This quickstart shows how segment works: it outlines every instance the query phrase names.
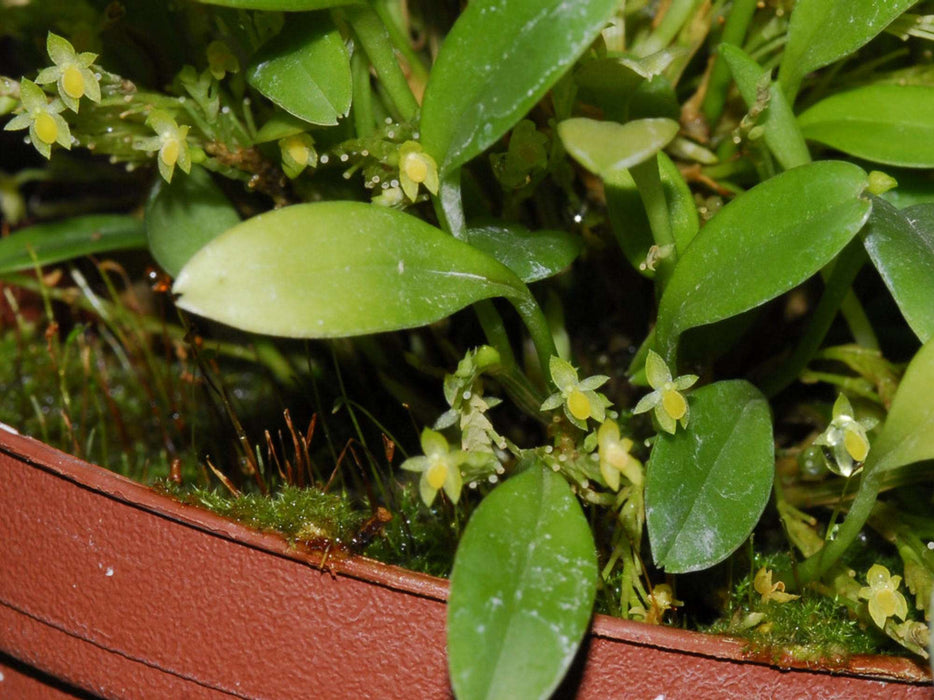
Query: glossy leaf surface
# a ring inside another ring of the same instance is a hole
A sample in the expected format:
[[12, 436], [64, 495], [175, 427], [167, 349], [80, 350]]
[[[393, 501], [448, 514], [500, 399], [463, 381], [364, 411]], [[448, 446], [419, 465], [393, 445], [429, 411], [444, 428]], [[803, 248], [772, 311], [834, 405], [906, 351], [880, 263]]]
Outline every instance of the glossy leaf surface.
[[873, 211], [865, 230], [864, 244], [869, 255], [909, 325], [922, 342], [927, 342], [934, 334], [934, 204], [922, 204], [899, 211], [887, 202], [877, 199], [873, 205]]
[[570, 265], [580, 252], [581, 248], [580, 238], [564, 231], [548, 230], [532, 231], [518, 224], [504, 225], [491, 225], [468, 228], [463, 240], [504, 264], [526, 283], [542, 280], [560, 272]]
[[146, 247], [146, 238], [142, 221], [131, 216], [102, 214], [83, 216], [54, 222], [37, 224], [20, 230], [0, 240], [0, 274], [29, 269], [33, 269], [36, 265], [44, 266], [87, 255], [127, 249]]
[[741, 380], [713, 383], [690, 394], [690, 421], [686, 430], [679, 428], [674, 435], [661, 433], [653, 449], [646, 480], [646, 519], [654, 561], [670, 573], [682, 573], [707, 568], [723, 560], [745, 541], [758, 521], [769, 499], [774, 471], [773, 441], [770, 411], [766, 400], [754, 386]]
[[247, 81], [265, 96], [291, 114], [313, 124], [334, 125], [349, 112], [352, 94], [352, 83], [349, 55], [340, 33], [326, 14], [292, 15], [280, 34], [267, 42], [252, 59], [247, 74]]
[[432, 71], [424, 97], [420, 127], [422, 144], [439, 164], [443, 176], [479, 154], [501, 137], [530, 110], [595, 39], [618, 6], [617, 0], [592, 0], [588, 2], [566, 2], [559, 0], [472, 0], [461, 14], [445, 40]]
[[904, 167], [925, 168], [934, 167], [934, 88], [921, 86], [903, 86], [883, 84], [868, 86], [834, 95], [819, 102], [799, 116], [799, 122], [805, 137], [857, 157], [879, 163]]
[[593, 537], [581, 507], [563, 478], [535, 462], [527, 470], [500, 485], [485, 498], [470, 519], [458, 547], [452, 574], [448, 612], [448, 651], [452, 685], [459, 700], [478, 698], [549, 698], [572, 661], [589, 622], [596, 590], [597, 566]]
[[520, 280], [506, 267], [476, 249], [403, 212], [357, 202], [328, 202], [296, 205], [265, 213], [239, 224], [200, 249], [179, 274], [173, 291], [181, 295], [177, 305], [187, 310], [247, 331], [290, 337], [340, 337], [413, 327], [434, 322], [476, 301], [496, 296], [521, 297], [528, 292]]
[[883, 31], [891, 22], [917, 2], [917, 0], [797, 0], [791, 15], [787, 41], [780, 68], [779, 79], [786, 93], [791, 96], [796, 95], [801, 79], [808, 73], [833, 62], [857, 50]]
[[915, 354], [900, 382], [881, 434], [872, 444], [867, 471], [880, 474], [902, 466], [925, 460], [934, 459], [934, 403], [931, 399], [934, 394], [934, 341], [929, 341]]
[[[791, 108], [780, 85], [774, 82], [769, 82], [769, 102], [764, 114], [759, 117], [757, 123], [762, 125], [765, 131], [764, 137], [771, 152], [785, 170], [810, 162], [810, 155]], [[720, 47], [720, 54], [728, 64], [745, 103], [750, 108], [756, 103], [758, 87], [764, 76], [768, 75], [769, 71], [763, 69], [747, 54], [736, 46], [724, 45]]]
[[645, 161], [669, 143], [677, 134], [679, 126], [676, 121], [664, 118], [636, 120], [622, 124], [610, 121], [600, 121], [587, 118], [572, 118], [561, 122], [558, 126], [558, 133], [568, 153], [587, 169], [606, 180], [611, 179], [620, 172]]
[[159, 179], [147, 205], [144, 219], [150, 250], [156, 260], [169, 275], [176, 276], [188, 259], [204, 245], [221, 233], [239, 223], [240, 218], [233, 206], [212, 179], [209, 173], [199, 166], [194, 166], [187, 176], [173, 178], [171, 185]]
[[869, 214], [872, 205], [862, 196], [868, 182], [866, 172], [847, 162], [823, 161], [789, 170], [758, 185], [722, 208], [704, 227], [678, 262], [661, 299], [656, 330], [659, 346], [671, 361], [678, 335], [687, 329], [721, 320], [755, 307], [789, 290], [814, 274], [834, 258], [861, 228]]

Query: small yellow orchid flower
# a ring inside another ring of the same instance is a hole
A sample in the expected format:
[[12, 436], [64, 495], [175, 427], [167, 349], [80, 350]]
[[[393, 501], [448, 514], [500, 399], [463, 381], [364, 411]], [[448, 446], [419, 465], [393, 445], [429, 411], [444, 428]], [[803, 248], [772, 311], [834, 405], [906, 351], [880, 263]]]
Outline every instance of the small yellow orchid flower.
[[687, 426], [689, 415], [689, 404], [682, 392], [695, 384], [699, 378], [695, 375], [684, 375], [674, 378], [664, 360], [655, 351], [649, 350], [645, 367], [646, 377], [653, 391], [642, 398], [633, 409], [634, 414], [643, 413], [653, 409], [660, 428], [673, 435], [679, 422], [683, 428]]
[[65, 108], [61, 100], [56, 98], [50, 102], [42, 89], [27, 79], [23, 79], [20, 84], [20, 95], [24, 112], [16, 116], [5, 125], [4, 130], [12, 131], [28, 128], [31, 142], [44, 157], [50, 158], [52, 144], [57, 143], [67, 149], [71, 148], [72, 138], [68, 124], [60, 114]]
[[778, 603], [784, 603], [799, 598], [799, 596], [785, 592], [785, 585], [783, 581], [772, 582], [772, 578], [773, 572], [763, 566], [755, 575], [754, 580], [754, 588], [760, 595], [763, 603], [774, 601]]
[[90, 69], [98, 54], [87, 52], [77, 54], [72, 44], [61, 36], [49, 32], [47, 39], [47, 52], [55, 65], [41, 70], [36, 79], [37, 84], [57, 83], [59, 94], [65, 105], [74, 112], [78, 112], [80, 98], [86, 96], [94, 102], [99, 102], [101, 98], [99, 79]]
[[318, 159], [317, 153], [314, 147], [314, 140], [308, 133], [300, 133], [279, 140], [278, 144], [280, 149], [283, 170], [290, 179], [297, 178], [306, 167], [316, 167]]
[[586, 421], [591, 417], [600, 422], [605, 421], [606, 409], [611, 404], [605, 397], [594, 390], [610, 379], [605, 375], [595, 375], [578, 381], [578, 372], [570, 363], [553, 355], [550, 360], [549, 367], [552, 379], [558, 391], [549, 396], [539, 408], [543, 411], [552, 410], [563, 404], [566, 416], [573, 424], [582, 429], [586, 429]]
[[643, 482], [643, 468], [641, 462], [630, 454], [634, 442], [628, 438], [620, 438], [619, 428], [614, 420], [606, 420], [599, 428], [597, 434], [599, 462], [601, 474], [608, 487], [614, 491], [618, 491], [620, 487], [620, 474], [624, 474], [633, 485], [640, 486]]
[[458, 501], [463, 483], [460, 467], [469, 457], [463, 450], [452, 450], [443, 435], [426, 427], [421, 433], [421, 445], [425, 455], [410, 458], [401, 464], [401, 468], [422, 473], [419, 486], [421, 497], [426, 506], [431, 506], [439, 490], [443, 489], [454, 504]]
[[174, 171], [176, 165], [186, 173], [190, 172], [192, 162], [190, 150], [187, 141], [188, 126], [179, 126], [171, 115], [162, 110], [155, 109], [150, 114], [145, 123], [156, 132], [157, 136], [137, 140], [133, 147], [140, 150], [153, 151], [158, 151], [157, 161], [160, 173], [167, 182], [171, 182]]
[[414, 203], [418, 194], [419, 185], [423, 184], [427, 190], [433, 194], [437, 194], [439, 187], [439, 177], [437, 165], [433, 158], [424, 151], [421, 145], [413, 141], [407, 141], [400, 146], [398, 157], [399, 161], [400, 185], [407, 198]]
[[867, 434], [878, 422], [875, 418], [856, 419], [852, 406], [844, 394], [840, 394], [834, 404], [831, 421], [826, 430], [813, 442], [821, 447], [828, 468], [833, 472], [844, 477], [850, 477], [861, 469], [869, 454], [870, 444]]
[[213, 77], [217, 80], [221, 80], [225, 77], [226, 73], [237, 73], [240, 69], [240, 65], [238, 60], [226, 43], [220, 40], [214, 40], [206, 47], [206, 55], [210, 72]]
[[896, 616], [902, 620], [906, 619], [908, 613], [907, 602], [903, 594], [898, 591], [901, 580], [900, 576], [892, 576], [887, 568], [879, 564], [874, 564], [867, 573], [868, 586], [860, 588], [859, 597], [868, 601], [868, 607], [871, 618], [879, 628], [884, 628], [886, 621], [889, 617]]

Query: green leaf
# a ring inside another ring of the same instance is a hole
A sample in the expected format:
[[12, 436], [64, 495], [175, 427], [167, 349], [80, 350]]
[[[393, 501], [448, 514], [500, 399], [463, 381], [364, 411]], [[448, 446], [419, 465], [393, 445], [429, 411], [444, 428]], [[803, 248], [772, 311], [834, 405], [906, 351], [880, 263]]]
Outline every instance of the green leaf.
[[605, 180], [610, 180], [621, 172], [652, 157], [675, 137], [680, 127], [676, 121], [669, 119], [643, 119], [621, 124], [610, 121], [600, 121], [587, 118], [573, 118], [559, 122], [558, 133], [568, 153], [583, 166]]
[[580, 254], [581, 242], [579, 237], [563, 231], [549, 230], [531, 231], [519, 224], [490, 224], [467, 229], [463, 240], [504, 264], [526, 283], [542, 280], [564, 270]]
[[549, 697], [566, 672], [588, 626], [596, 590], [597, 568], [595, 545], [586, 519], [568, 484], [561, 477], [535, 461], [527, 470], [497, 487], [482, 502], [469, 521], [458, 548], [452, 573], [448, 611], [448, 651], [452, 686], [459, 700], [482, 698], [508, 698], [518, 700]]
[[[652, 270], [640, 268], [640, 264], [645, 262], [648, 252], [654, 241], [646, 212], [634, 180], [627, 171], [622, 171], [605, 182], [605, 193], [611, 226], [621, 249], [634, 268], [647, 277], [655, 277]], [[693, 196], [676, 166], [664, 152], [659, 152], [658, 157], [659, 172], [667, 203], [671, 227], [679, 255], [685, 251], [699, 229], [699, 218]]]
[[446, 38], [431, 73], [424, 97], [420, 127], [422, 143], [439, 164], [443, 176], [475, 157], [499, 139], [534, 106], [593, 41], [616, 10], [618, 0], [592, 0], [588, 2], [565, 2], [561, 0], [472, 0], [461, 14]]
[[291, 15], [282, 32], [263, 46], [252, 59], [247, 72], [247, 82], [270, 100], [295, 116], [313, 124], [334, 125], [349, 112], [352, 93], [352, 83], [349, 54], [340, 33], [326, 14]]
[[174, 288], [181, 308], [244, 330], [287, 337], [341, 337], [414, 327], [434, 322], [478, 300], [498, 296], [525, 298], [528, 290], [509, 269], [474, 248], [403, 212], [357, 202], [324, 202], [290, 206], [257, 216], [232, 228], [200, 249], [179, 273]]
[[[790, 106], [780, 85], [775, 82], [769, 82], [769, 104], [757, 122], [764, 127], [764, 137], [769, 148], [776, 160], [786, 170], [810, 162], [810, 155], [808, 149]], [[737, 47], [725, 44], [720, 47], [720, 54], [726, 61], [730, 68], [742, 97], [749, 108], [756, 104], [760, 82], [770, 71], [763, 69], [747, 54]]]
[[201, 247], [221, 233], [240, 222], [239, 215], [207, 171], [198, 166], [194, 166], [187, 176], [173, 178], [171, 185], [159, 179], [147, 204], [144, 218], [150, 250], [156, 260], [169, 275], [176, 276], [183, 266]]
[[654, 561], [670, 573], [683, 573], [707, 568], [723, 560], [745, 541], [758, 521], [770, 497], [774, 467], [773, 440], [768, 402], [754, 386], [743, 380], [732, 380], [709, 385], [689, 394], [690, 420], [687, 430], [679, 429], [674, 435], [660, 434], [647, 467], [646, 490], [646, 520]]
[[323, 9], [353, 4], [360, 4], [365, 0], [196, 0], [204, 4], [210, 4], [242, 9], [273, 11], [290, 11], [294, 12]]
[[934, 340], [929, 340], [919, 350], [909, 364], [900, 382], [881, 434], [873, 441], [866, 469], [873, 477], [905, 465], [934, 458], [934, 402], [931, 398], [934, 394]]
[[901, 211], [881, 199], [876, 199], [864, 235], [864, 244], [869, 255], [909, 325], [922, 342], [927, 342], [934, 334], [934, 204], [917, 205]]
[[869, 215], [871, 204], [862, 194], [869, 182], [866, 173], [854, 164], [836, 161], [823, 161], [795, 168], [761, 183], [722, 208], [702, 229], [677, 264], [660, 302], [656, 334], [663, 355], [672, 364], [679, 334], [688, 329], [730, 317], [757, 306], [793, 288], [814, 274], [835, 257], [860, 229]]
[[308, 131], [309, 127], [308, 123], [289, 114], [290, 113], [275, 111], [258, 131], [254, 139], [254, 144], [264, 143], [281, 139]]
[[891, 22], [917, 2], [917, 0], [797, 0], [790, 18], [788, 37], [780, 67], [779, 79], [785, 92], [793, 103], [802, 79], [806, 74], [846, 56], [860, 48], [884, 30]]
[[48, 223], [38, 224], [21, 229], [0, 240], [0, 274], [32, 269], [37, 265], [44, 266], [88, 255], [113, 251], [146, 247], [146, 238], [142, 222], [134, 217], [122, 215], [89, 215]]
[[934, 88], [924, 86], [870, 85], [826, 98], [801, 114], [798, 120], [805, 137], [844, 152], [870, 161], [903, 167], [924, 168], [934, 167]]
[[[573, 75], [579, 89], [579, 97], [584, 101], [601, 108], [606, 118], [615, 121], [624, 122], [628, 120], [631, 103], [648, 82], [661, 76], [661, 72], [673, 61], [676, 55], [673, 51], [664, 50], [640, 60], [627, 56], [597, 58], [581, 63]], [[669, 116], [654, 114], [650, 116]]]

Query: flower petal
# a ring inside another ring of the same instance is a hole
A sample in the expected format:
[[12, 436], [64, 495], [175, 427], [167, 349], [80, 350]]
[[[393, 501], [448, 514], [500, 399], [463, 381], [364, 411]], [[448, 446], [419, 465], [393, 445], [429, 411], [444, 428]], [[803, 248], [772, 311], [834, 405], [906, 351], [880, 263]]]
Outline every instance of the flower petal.
[[49, 31], [47, 38], [47, 51], [50, 58], [57, 65], [61, 65], [76, 60], [77, 57], [73, 45], [67, 40], [62, 37]]

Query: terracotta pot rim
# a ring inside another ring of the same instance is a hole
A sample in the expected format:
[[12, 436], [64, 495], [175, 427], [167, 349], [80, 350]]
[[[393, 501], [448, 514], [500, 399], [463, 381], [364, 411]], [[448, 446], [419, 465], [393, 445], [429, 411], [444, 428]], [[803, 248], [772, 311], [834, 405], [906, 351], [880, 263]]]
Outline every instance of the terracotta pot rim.
[[[449, 585], [446, 580], [358, 556], [328, 555], [326, 561], [322, 552], [293, 545], [276, 533], [258, 531], [196, 506], [184, 504], [118, 474], [71, 456], [0, 423], [0, 453], [25, 461], [34, 467], [68, 481], [83, 489], [95, 492], [151, 514], [272, 555], [297, 561], [335, 576], [348, 577], [430, 600], [447, 602]], [[842, 660], [814, 661], [785, 656], [777, 659], [767, 653], [751, 651], [746, 642], [741, 639], [631, 621], [597, 614], [594, 618], [590, 632], [592, 636], [653, 648], [676, 651], [697, 656], [826, 674], [869, 677], [897, 682], [917, 684], [931, 682], [931, 671], [927, 666], [910, 658], [878, 655], [855, 655]]]

